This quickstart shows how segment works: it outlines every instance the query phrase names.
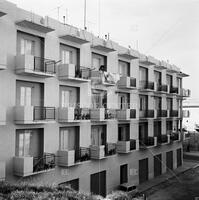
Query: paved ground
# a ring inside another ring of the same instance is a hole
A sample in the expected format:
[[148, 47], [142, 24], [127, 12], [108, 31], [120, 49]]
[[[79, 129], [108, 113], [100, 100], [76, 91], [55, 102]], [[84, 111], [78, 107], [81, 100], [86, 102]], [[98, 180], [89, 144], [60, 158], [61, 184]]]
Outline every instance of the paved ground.
[[185, 164], [177, 170], [175, 170], [175, 174], [169, 173], [165, 174], [160, 177], [146, 183], [140, 186], [147, 196], [147, 200], [195, 200], [195, 197], [199, 197], [199, 167], [198, 163], [192, 161], [188, 161], [183, 163]]

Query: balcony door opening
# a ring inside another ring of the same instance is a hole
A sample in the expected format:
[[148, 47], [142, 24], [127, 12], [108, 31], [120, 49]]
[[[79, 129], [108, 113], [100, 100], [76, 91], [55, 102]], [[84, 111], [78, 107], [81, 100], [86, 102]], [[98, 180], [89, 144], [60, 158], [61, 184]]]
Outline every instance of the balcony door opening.
[[161, 72], [157, 71], [154, 71], [154, 74], [155, 78], [154, 76], [155, 82], [156, 86], [157, 84], [157, 89], [158, 89], [160, 85], [161, 87], [161, 81], [162, 83], [161, 78], [162, 80], [162, 76]]
[[118, 93], [118, 99], [119, 109], [122, 109], [120, 110], [125, 109], [129, 109], [130, 107], [130, 94], [126, 93]]
[[91, 127], [91, 145], [95, 146], [99, 146], [107, 144], [106, 143], [106, 136], [107, 138], [106, 131], [106, 126], [104, 125], [101, 126], [95, 125]]
[[146, 142], [148, 137], [148, 123], [146, 122], [141, 122], [143, 123], [139, 123], [139, 139], [140, 145], [145, 145]]
[[167, 122], [166, 120], [166, 130], [167, 134], [171, 134], [171, 133], [173, 130], [173, 121], [172, 120], [168, 120]]
[[173, 80], [172, 75], [167, 74], [166, 76], [166, 80], [167, 82], [168, 88], [171, 88], [173, 84]]
[[130, 77], [130, 63], [128, 62], [123, 61], [119, 60], [118, 64], [119, 62], [119, 72], [120, 76], [126, 77]]
[[96, 109], [97, 108], [107, 108], [107, 92], [105, 91], [96, 90], [92, 90], [92, 108]]
[[140, 117], [146, 117], [146, 113], [148, 109], [148, 96], [146, 95], [139, 95], [139, 105]]
[[95, 53], [92, 53], [92, 68], [96, 71], [101, 71], [99, 70], [103, 71], [107, 71], [107, 57], [103, 55]]
[[118, 127], [118, 141], [130, 141], [130, 128], [129, 124], [119, 124]]
[[148, 69], [143, 67], [139, 67], [139, 74], [140, 88], [146, 88], [148, 80]]
[[161, 141], [161, 121], [154, 121], [154, 137], [157, 137], [157, 140], [160, 141]]

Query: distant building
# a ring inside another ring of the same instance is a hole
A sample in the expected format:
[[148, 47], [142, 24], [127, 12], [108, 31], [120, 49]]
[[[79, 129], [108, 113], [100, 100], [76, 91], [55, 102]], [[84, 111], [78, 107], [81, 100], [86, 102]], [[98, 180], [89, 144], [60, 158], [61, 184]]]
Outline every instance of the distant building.
[[86, 31], [61, 23], [48, 17], [44, 18], [19, 8], [14, 4], [2, 0], [0, 6], [0, 135], [0, 178], [11, 182], [26, 181], [33, 183], [70, 185], [75, 189], [103, 195], [115, 189], [122, 183], [129, 182], [136, 184], [142, 183], [165, 172], [169, 169], [173, 170], [182, 165], [182, 100], [186, 90], [182, 89], [182, 78], [187, 76], [177, 67], [130, 49], [125, 48], [110, 40], [103, 40]]

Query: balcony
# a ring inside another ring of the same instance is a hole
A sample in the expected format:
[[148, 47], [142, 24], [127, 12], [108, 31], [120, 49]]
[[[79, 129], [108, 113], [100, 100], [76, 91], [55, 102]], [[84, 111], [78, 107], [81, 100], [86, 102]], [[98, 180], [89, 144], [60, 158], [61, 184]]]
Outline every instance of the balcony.
[[5, 179], [6, 173], [5, 175], [6, 167], [6, 163], [4, 161], [0, 161], [0, 181], [5, 181]]
[[179, 113], [178, 110], [170, 110], [170, 117], [178, 117]]
[[122, 76], [118, 82], [118, 88], [121, 89], [131, 89], [129, 90], [133, 89], [136, 89], [136, 79], [131, 77], [126, 77]]
[[17, 176], [24, 177], [33, 175], [46, 172], [55, 168], [55, 155], [53, 154], [45, 153], [44, 156], [40, 157], [29, 157], [31, 156], [23, 157], [14, 157], [14, 174]]
[[178, 87], [170, 86], [170, 93], [173, 94], [178, 94]]
[[117, 152], [122, 154], [123, 153], [129, 153], [134, 150], [136, 150], [136, 140], [132, 139], [128, 140], [130, 141], [118, 141], [117, 144]]
[[79, 108], [70, 107], [66, 108], [59, 108], [59, 112], [58, 113], [59, 117], [59, 121], [60, 123], [71, 122], [75, 122], [86, 121], [90, 120], [90, 112], [88, 108]]
[[114, 143], [107, 143], [105, 146], [105, 156], [109, 156], [117, 154], [116, 153], [116, 144]]
[[186, 98], [190, 97], [191, 93], [191, 90], [187, 89], [184, 89], [184, 87], [181, 91], [181, 95]]
[[168, 141], [168, 135], [164, 134], [166, 135], [160, 135], [162, 136], [158, 137], [158, 141], [157, 141], [159, 145], [165, 144], [168, 143], [169, 139]]
[[16, 58], [16, 74], [24, 75], [28, 75], [33, 76], [46, 78], [49, 77], [54, 77], [56, 73], [56, 62], [53, 60], [43, 58], [34, 56], [32, 55], [17, 55]]
[[98, 146], [96, 145], [91, 145], [90, 147], [90, 151], [91, 159], [95, 159], [93, 160], [97, 159], [98, 160], [106, 158], [105, 157], [105, 146], [103, 145]]
[[123, 110], [118, 110], [116, 111], [117, 117], [117, 118], [119, 121], [135, 119], [136, 117], [136, 110], [134, 109], [121, 109]]
[[183, 131], [183, 141], [188, 140], [189, 140], [191, 135], [190, 134], [189, 132]]
[[157, 118], [167, 117], [167, 110], [156, 110], [154, 111], [155, 115], [154, 113], [156, 119]]
[[167, 93], [168, 91], [168, 86], [166, 85], [157, 85], [156, 88], [156, 90], [160, 92]]
[[144, 150], [151, 147], [157, 146], [157, 138], [155, 137], [151, 137], [151, 136], [144, 139], [140, 139], [139, 142], [140, 150]]
[[116, 118], [116, 110], [114, 109], [105, 109], [105, 120], [117, 119]]
[[60, 150], [57, 152], [58, 160], [58, 165], [64, 167], [68, 167], [73, 166], [77, 164], [81, 164], [79, 163], [90, 160], [90, 150], [89, 148], [81, 147], [74, 150]]
[[0, 109], [0, 127], [2, 125], [6, 125], [6, 108], [1, 106]]
[[77, 82], [81, 83], [90, 81], [90, 69], [85, 67], [77, 66], [73, 64], [60, 64], [58, 68], [58, 75], [60, 80], [65, 81], [70, 81]]
[[55, 121], [55, 108], [53, 107], [48, 107], [30, 106], [16, 106], [15, 109], [15, 123], [18, 124], [39, 124], [53, 122]]
[[141, 110], [139, 113], [139, 117], [142, 118], [154, 118], [154, 110]]
[[140, 90], [145, 91], [153, 91], [154, 89], [154, 82], [144, 81], [140, 81], [139, 88]]
[[102, 121], [114, 119], [116, 118], [116, 110], [112, 109], [98, 108], [94, 109], [91, 109], [90, 113], [90, 117], [92, 121]]
[[104, 71], [94, 71], [94, 70], [90, 72], [91, 76], [90, 76], [93, 83], [99, 85], [103, 85], [108, 87], [109, 86], [115, 86], [116, 82], [115, 75], [111, 73]]
[[171, 132], [170, 135], [170, 140], [171, 142], [175, 141], [179, 141], [180, 139], [180, 132]]

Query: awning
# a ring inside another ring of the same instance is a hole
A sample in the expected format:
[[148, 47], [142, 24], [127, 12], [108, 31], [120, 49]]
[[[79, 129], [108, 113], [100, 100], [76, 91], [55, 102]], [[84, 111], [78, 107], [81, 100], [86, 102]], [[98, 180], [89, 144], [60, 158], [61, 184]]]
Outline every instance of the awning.
[[124, 58], [126, 59], [133, 60], [131, 59], [135, 59], [139, 58], [128, 53], [121, 53], [123, 54], [118, 54], [119, 56]]
[[2, 11], [0, 11], [0, 17], [1, 17], [7, 14], [8, 13], [6, 13]]
[[51, 28], [40, 24], [35, 23], [31, 21], [25, 20], [21, 20], [23, 21], [16, 22], [16, 25], [27, 28], [38, 31], [44, 33], [48, 33], [53, 31], [55, 30]]
[[88, 43], [90, 42], [85, 39], [83, 39], [79, 37], [74, 35], [66, 34], [67, 35], [60, 36], [60, 38], [65, 40], [73, 42], [81, 45], [82, 44]]
[[101, 45], [96, 45], [94, 46], [90, 46], [94, 49], [108, 53], [115, 51], [117, 50]]

